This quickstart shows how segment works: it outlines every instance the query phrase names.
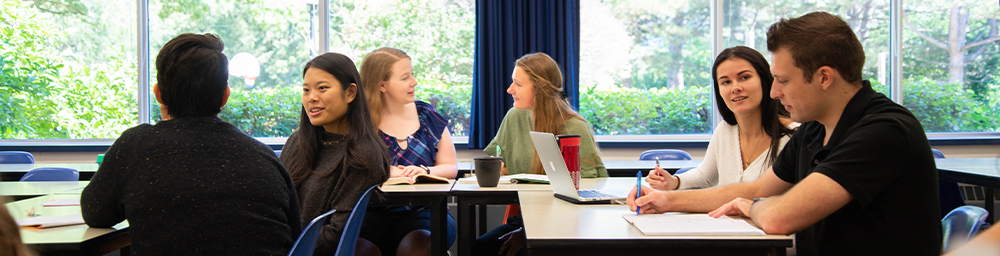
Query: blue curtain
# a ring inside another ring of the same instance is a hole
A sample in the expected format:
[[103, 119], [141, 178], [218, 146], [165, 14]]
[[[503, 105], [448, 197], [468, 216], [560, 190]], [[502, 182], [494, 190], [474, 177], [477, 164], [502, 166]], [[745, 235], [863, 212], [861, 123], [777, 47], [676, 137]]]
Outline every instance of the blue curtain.
[[575, 0], [536, 1], [524, 0], [477, 0], [476, 6], [477, 16], [475, 60], [473, 75], [472, 103], [468, 147], [481, 149], [488, 145], [497, 132], [507, 110], [513, 106], [513, 98], [505, 92], [512, 82], [511, 77], [515, 60], [528, 53], [541, 52], [548, 54], [559, 64], [564, 76], [564, 89], [571, 105], [578, 110], [579, 102], [579, 57], [580, 33], [579, 1]]

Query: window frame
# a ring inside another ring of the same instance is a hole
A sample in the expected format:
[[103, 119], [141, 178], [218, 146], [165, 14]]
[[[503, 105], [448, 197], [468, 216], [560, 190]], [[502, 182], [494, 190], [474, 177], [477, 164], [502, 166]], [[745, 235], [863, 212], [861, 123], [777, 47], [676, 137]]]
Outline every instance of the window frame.
[[[596, 135], [595, 139], [601, 148], [652, 148], [675, 147], [706, 147], [712, 134], [661, 134], [659, 135]], [[24, 150], [38, 152], [82, 152], [105, 151], [116, 139], [0, 139], [0, 150]], [[898, 79], [902, 73], [902, 0], [890, 0], [890, 62], [891, 70], [889, 79], [891, 93], [890, 98], [897, 103], [902, 103], [902, 79]], [[137, 0], [136, 16], [137, 24], [138, 61], [137, 66], [139, 70], [137, 82], [141, 85], [149, 84], [150, 75], [148, 71], [150, 63], [149, 40], [149, 0]], [[962, 145], [1000, 145], [1000, 132], [927, 132], [927, 136], [932, 146]], [[722, 50], [723, 0], [711, 0], [710, 7], [712, 56], [717, 56]], [[150, 90], [149, 86], [138, 86], [138, 124], [149, 124], [151, 119], [149, 110]], [[319, 24], [326, 29], [330, 26], [329, 0], [319, 0]], [[275, 137], [271, 138], [257, 137], [258, 140], [276, 150], [281, 150], [287, 137]], [[325, 52], [329, 50], [329, 29], [321, 30], [317, 46]], [[466, 149], [468, 136], [454, 136], [453, 140], [457, 148]], [[711, 127], [715, 127], [723, 120], [716, 110], [712, 110]], [[711, 104], [716, 106], [715, 97], [711, 97]]]

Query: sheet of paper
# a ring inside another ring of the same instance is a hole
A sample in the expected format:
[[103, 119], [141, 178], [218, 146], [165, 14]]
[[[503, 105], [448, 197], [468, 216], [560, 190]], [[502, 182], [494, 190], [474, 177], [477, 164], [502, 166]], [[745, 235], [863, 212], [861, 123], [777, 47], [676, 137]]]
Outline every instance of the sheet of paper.
[[[477, 178], [476, 176], [472, 176], [470, 177], [464, 177], [458, 180], [459, 185], [460, 184], [478, 184]], [[511, 175], [508, 175], [504, 176], [500, 176], [498, 184], [510, 184], [510, 179]]]
[[48, 202], [42, 204], [42, 205], [47, 207], [52, 206], [79, 206], [80, 204], [80, 199], [78, 198], [66, 198], [64, 199], [55, 199]]
[[36, 227], [40, 229], [45, 228], [59, 227], [62, 226], [83, 224], [85, 223], [82, 218], [82, 214], [75, 214], [71, 215], [47, 216], [24, 218], [25, 219], [16, 219], [18, 226], [29, 226]]
[[646, 235], [660, 235], [667, 236], [690, 235], [719, 236], [747, 236], [766, 235], [763, 231], [742, 220], [732, 218], [724, 216], [717, 219], [705, 214], [653, 214], [635, 215], [635, 213], [623, 214], [622, 217]]

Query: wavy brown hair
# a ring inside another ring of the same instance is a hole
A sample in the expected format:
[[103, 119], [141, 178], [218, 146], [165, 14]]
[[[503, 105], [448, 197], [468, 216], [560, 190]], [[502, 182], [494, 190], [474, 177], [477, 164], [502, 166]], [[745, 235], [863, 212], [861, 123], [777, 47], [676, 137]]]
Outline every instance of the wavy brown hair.
[[782, 124], [779, 117], [789, 118], [789, 112], [782, 106], [778, 100], [770, 98], [769, 93], [773, 84], [773, 75], [771, 74], [769, 64], [765, 58], [756, 50], [745, 46], [737, 46], [723, 50], [715, 60], [712, 70], [712, 77], [716, 101], [718, 110], [726, 123], [733, 125], [737, 125], [738, 123], [734, 113], [726, 104], [719, 91], [718, 68], [723, 62], [733, 59], [741, 59], [750, 63], [759, 77], [761, 89], [763, 96], [759, 105], [761, 109], [760, 122], [761, 128], [767, 135], [771, 137], [770, 144], [770, 150], [767, 157], [767, 166], [773, 163], [776, 158], [782, 137], [794, 133], [794, 130], [787, 127]]
[[[586, 122], [585, 118], [572, 108], [565, 96], [562, 73], [557, 63], [548, 55], [544, 53], [532, 53], [523, 56], [514, 63], [526, 72], [534, 85], [534, 97], [531, 109], [533, 124], [532, 131], [551, 133], [558, 135], [562, 133], [565, 122], [572, 118], [576, 118]], [[531, 173], [541, 174], [545, 173], [536, 152], [531, 169]]]
[[360, 72], [362, 85], [365, 85], [363, 89], [367, 95], [367, 103], [370, 113], [372, 123], [377, 132], [381, 119], [381, 112], [383, 108], [383, 102], [382, 93], [380, 89], [382, 82], [388, 81], [391, 76], [391, 66], [403, 59], [411, 59], [406, 53], [398, 49], [387, 47], [382, 47], [371, 52], [363, 59]]

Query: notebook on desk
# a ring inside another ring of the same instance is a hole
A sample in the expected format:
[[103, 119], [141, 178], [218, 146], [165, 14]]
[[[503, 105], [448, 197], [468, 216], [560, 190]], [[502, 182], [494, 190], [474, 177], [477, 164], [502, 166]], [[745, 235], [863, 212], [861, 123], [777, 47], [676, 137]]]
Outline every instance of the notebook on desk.
[[550, 133], [537, 132], [531, 131], [530, 135], [537, 153], [556, 197], [575, 204], [606, 204], [625, 199], [630, 191], [625, 189], [619, 190], [577, 190], [570, 175], [559, 148], [554, 135]]
[[745, 221], [725, 216], [718, 218], [714, 218], [705, 214], [649, 214], [637, 215], [634, 213], [627, 213], [622, 215], [625, 220], [634, 226], [645, 235], [650, 236], [658, 235], [663, 236], [762, 236], [767, 234], [765, 232], [751, 225]]

